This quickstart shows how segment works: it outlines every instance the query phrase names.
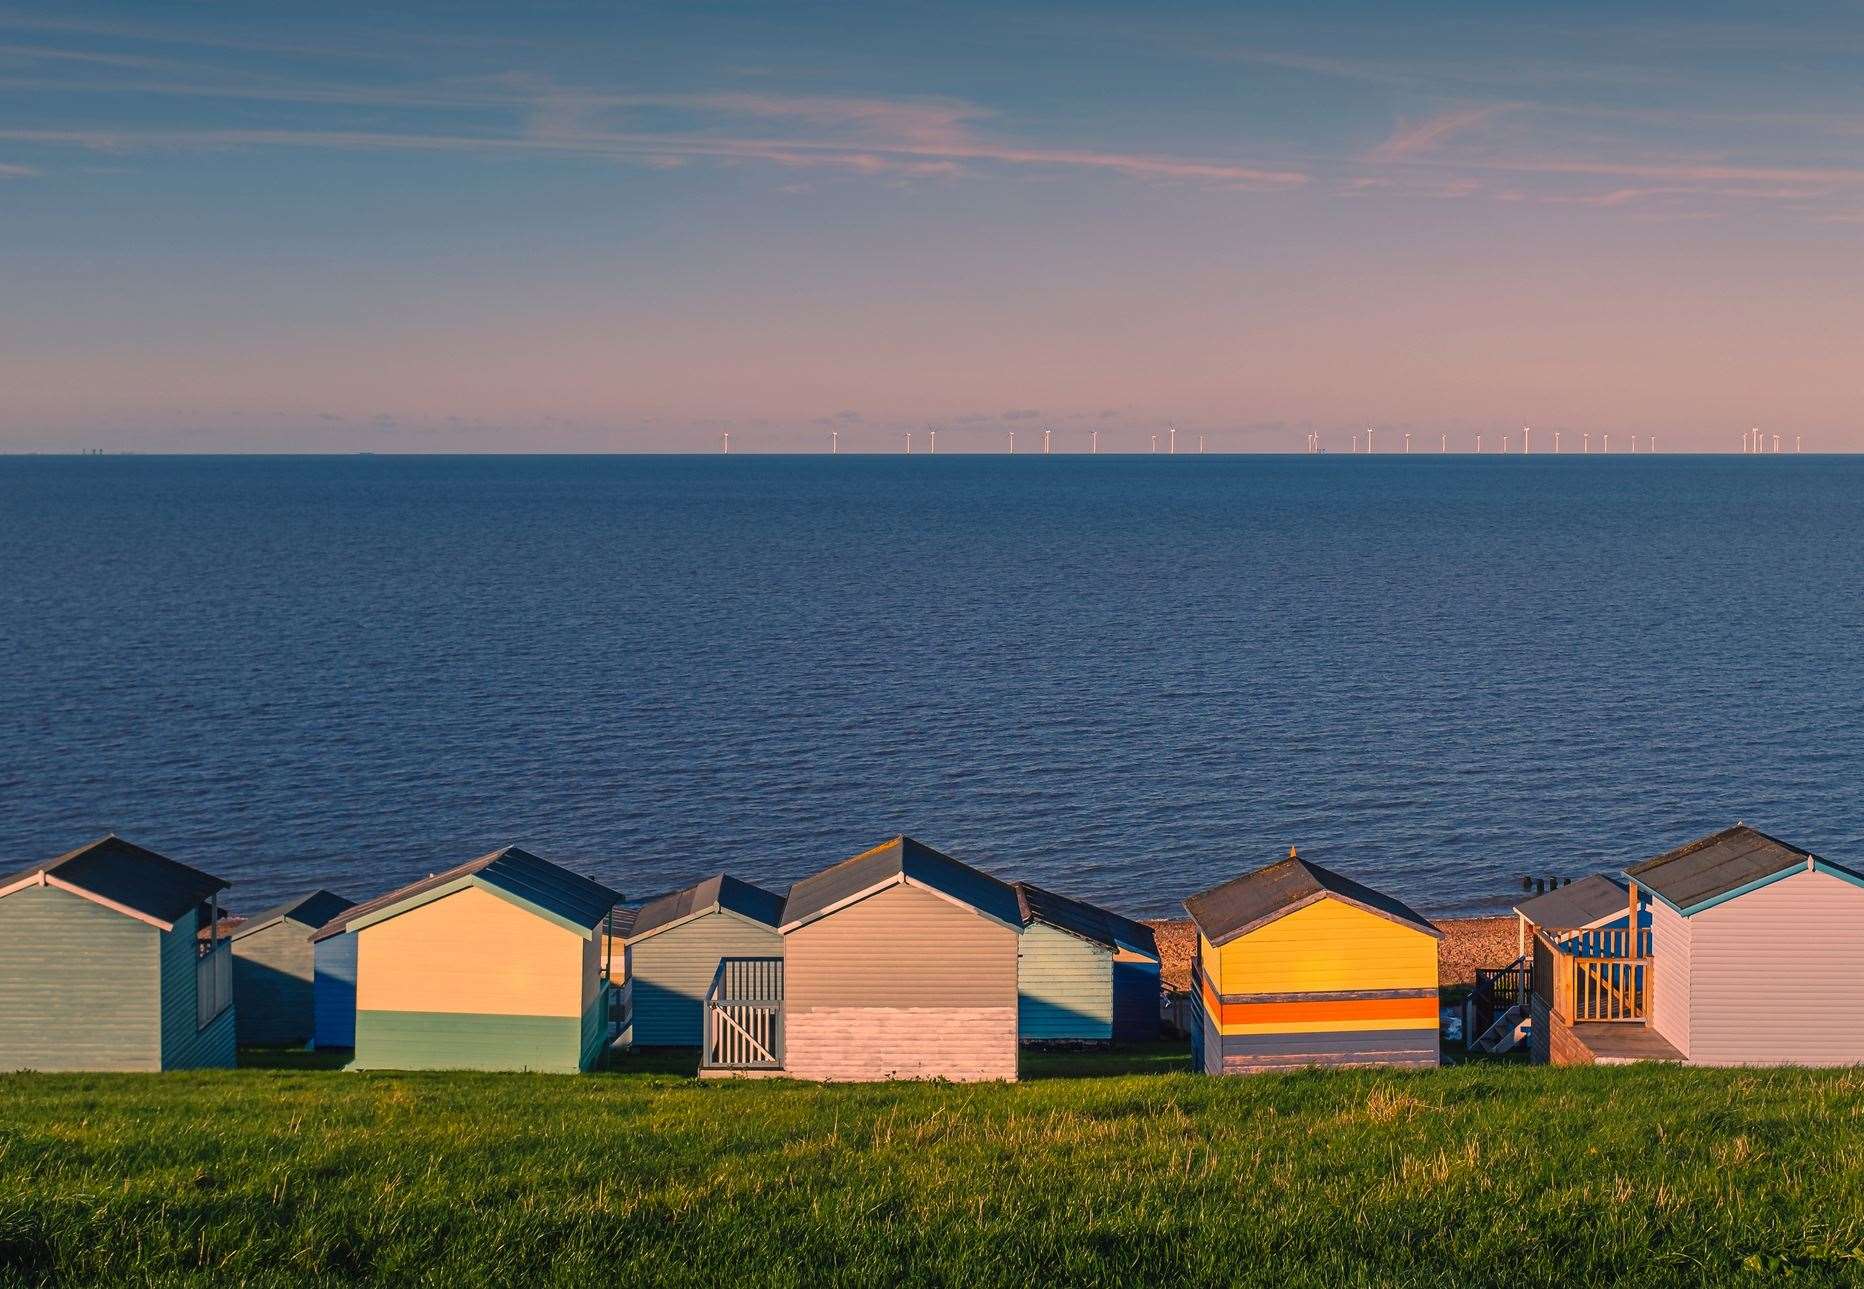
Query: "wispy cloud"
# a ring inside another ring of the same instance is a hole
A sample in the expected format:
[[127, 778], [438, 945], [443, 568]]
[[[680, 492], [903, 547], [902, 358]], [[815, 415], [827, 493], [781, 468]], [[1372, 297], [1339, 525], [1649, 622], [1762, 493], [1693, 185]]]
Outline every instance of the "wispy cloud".
[[1377, 161], [1394, 161], [1403, 160], [1432, 151], [1446, 139], [1484, 123], [1511, 106], [1504, 104], [1489, 104], [1442, 112], [1423, 121], [1402, 125], [1369, 154], [1369, 159]]
[[33, 176], [41, 173], [38, 169], [29, 166], [6, 163], [0, 163], [0, 179], [20, 178]]

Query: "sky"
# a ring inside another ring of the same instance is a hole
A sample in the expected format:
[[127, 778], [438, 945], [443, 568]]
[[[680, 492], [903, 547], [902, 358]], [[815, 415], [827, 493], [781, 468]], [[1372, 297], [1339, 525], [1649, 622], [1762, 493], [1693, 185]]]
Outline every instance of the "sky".
[[8, 5], [0, 0], [0, 451], [718, 451], [727, 431], [740, 451], [902, 451], [906, 432], [940, 431], [939, 451], [1003, 451], [1011, 432], [1053, 431], [1057, 450], [1142, 450], [1169, 425], [1219, 451], [1347, 450], [1350, 436], [1377, 426], [1380, 449], [1518, 431], [1655, 436], [1663, 450], [1735, 451], [1752, 424], [1831, 452], [1864, 446], [1864, 6], [1682, 4], [758, 4]]

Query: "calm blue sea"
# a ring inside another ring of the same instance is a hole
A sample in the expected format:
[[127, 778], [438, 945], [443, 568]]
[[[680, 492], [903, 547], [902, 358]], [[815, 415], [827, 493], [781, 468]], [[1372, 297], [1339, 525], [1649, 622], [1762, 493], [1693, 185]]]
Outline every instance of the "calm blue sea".
[[1864, 850], [1864, 460], [1811, 457], [915, 457], [0, 458], [0, 867], [58, 853], [108, 829], [235, 880], [236, 911], [321, 883], [360, 898], [512, 841], [647, 896], [720, 868], [779, 885], [902, 830], [1006, 876], [1025, 876], [1142, 915], [1174, 913], [1183, 895], [1284, 854], [1290, 845], [1442, 914], [1504, 909], [1526, 873], [1574, 875], [1635, 860], [1738, 818], [1852, 863]]

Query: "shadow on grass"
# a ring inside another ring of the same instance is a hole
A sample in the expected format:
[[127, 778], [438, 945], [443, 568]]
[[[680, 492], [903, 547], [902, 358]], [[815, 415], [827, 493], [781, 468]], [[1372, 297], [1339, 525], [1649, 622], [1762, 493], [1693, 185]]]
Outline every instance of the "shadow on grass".
[[1109, 1048], [1087, 1049], [1024, 1049], [1019, 1058], [1019, 1077], [1025, 1080], [1086, 1078], [1190, 1072], [1191, 1066], [1188, 1044], [1185, 1040], [1167, 1040], [1149, 1043], [1122, 1044]]
[[346, 1049], [330, 1049], [314, 1051], [302, 1048], [243, 1047], [238, 1051], [238, 1067], [244, 1069], [269, 1069], [302, 1071], [325, 1070], [340, 1070], [354, 1057], [353, 1051]]
[[607, 1072], [623, 1074], [645, 1074], [696, 1077], [698, 1072], [699, 1051], [697, 1047], [623, 1047], [610, 1049], [603, 1067]]

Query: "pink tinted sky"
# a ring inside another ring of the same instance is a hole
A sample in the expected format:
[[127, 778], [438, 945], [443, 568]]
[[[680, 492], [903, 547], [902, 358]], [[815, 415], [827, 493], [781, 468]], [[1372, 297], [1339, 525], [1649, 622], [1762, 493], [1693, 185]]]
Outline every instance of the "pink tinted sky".
[[1054, 426], [1063, 446], [1139, 449], [1167, 421], [1223, 450], [1297, 450], [1310, 427], [1336, 448], [1367, 424], [1470, 441], [1520, 426], [1659, 435], [1665, 449], [1733, 450], [1750, 423], [1805, 437], [1810, 451], [1864, 447], [1857, 345], [1864, 332], [1864, 30], [1842, 6], [1791, 30], [1678, 11], [1577, 10], [1509, 21], [1442, 10], [1338, 12], [1325, 21], [1227, 8], [1148, 21], [1093, 7], [915, 10], [911, 21], [810, 9], [575, 11], [537, 20], [326, 12], [311, 26], [190, 10], [186, 22], [66, 8], [0, 17], [0, 194], [9, 235], [0, 251], [0, 448], [187, 450], [711, 450], [727, 428], [739, 450], [822, 450], [837, 426], [845, 449], [897, 450], [904, 431], [939, 426], [941, 450], [1000, 450], [1010, 428]]

